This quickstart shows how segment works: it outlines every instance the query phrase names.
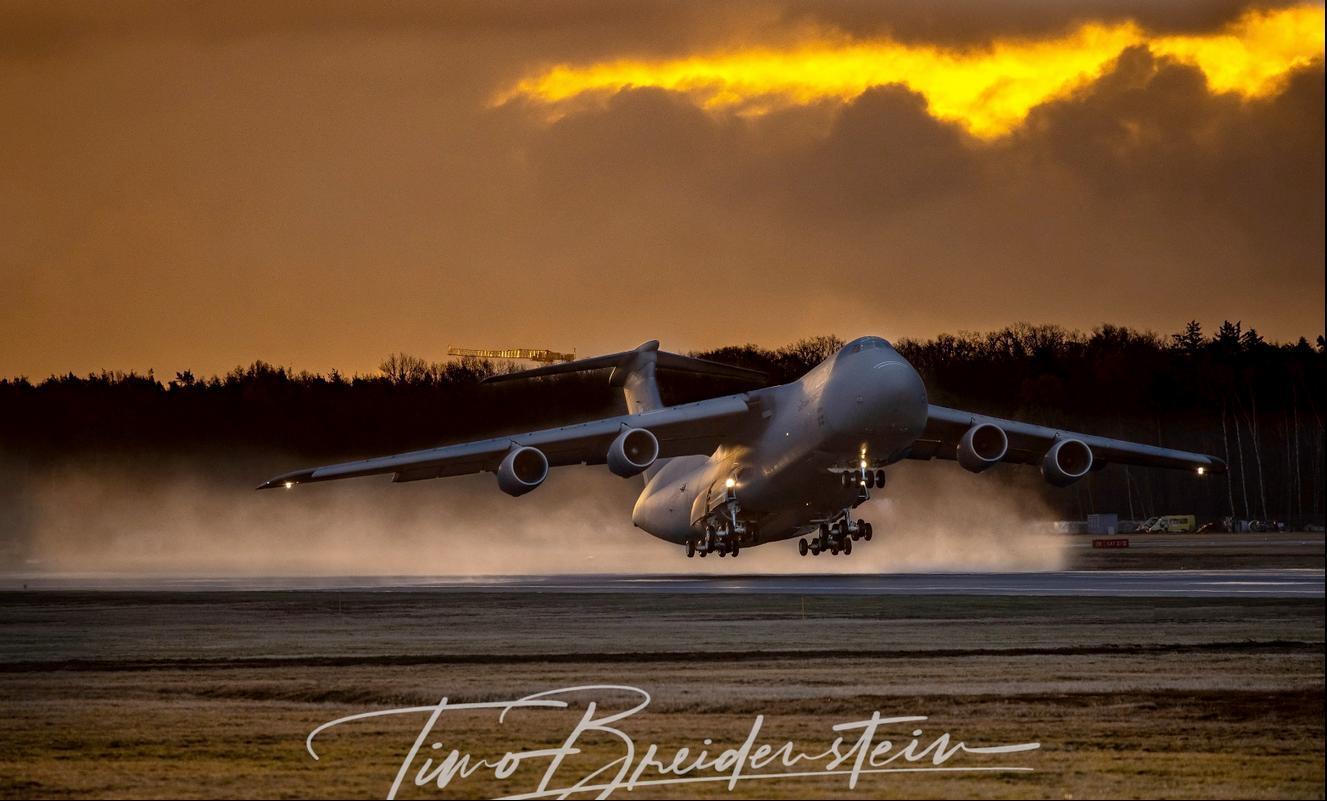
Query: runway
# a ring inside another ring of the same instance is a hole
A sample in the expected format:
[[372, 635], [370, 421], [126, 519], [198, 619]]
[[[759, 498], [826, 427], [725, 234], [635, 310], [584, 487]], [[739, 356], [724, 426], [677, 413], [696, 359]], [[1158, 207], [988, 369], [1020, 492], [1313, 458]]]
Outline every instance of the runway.
[[610, 574], [455, 577], [423, 576], [251, 577], [202, 578], [126, 576], [9, 576], [0, 578], [0, 591], [205, 592], [337, 591], [354, 590], [381, 592], [408, 591], [535, 593], [844, 595], [856, 596], [944, 596], [1215, 597], [1324, 598], [1324, 571], [1320, 569], [1252, 569], [1248, 570], [1106, 570], [1023, 573], [802, 574], [774, 575], [673, 575]]
[[[1018, 795], [1060, 798], [1066, 776], [1102, 777], [1076, 794], [1094, 797], [1165, 796], [1169, 787], [1208, 788], [1192, 795], [1310, 797], [1322, 787], [1323, 570], [1113, 571], [1008, 574], [812, 575], [627, 575], [458, 578], [185, 579], [49, 576], [0, 593], [0, 695], [8, 700], [0, 722], [0, 775], [39, 777], [19, 789], [37, 797], [123, 797], [196, 794], [200, 772], [216, 778], [217, 754], [233, 755], [221, 796], [381, 797], [419, 725], [357, 726], [330, 740], [327, 762], [312, 764], [302, 746], [312, 726], [341, 716], [440, 699], [510, 699], [561, 687], [626, 684], [646, 690], [656, 702], [635, 725], [660, 741], [740, 745], [756, 715], [767, 716], [780, 740], [823, 742], [834, 726], [872, 715], [923, 715], [961, 736], [1004, 743], [1028, 733], [1049, 744], [1039, 784], [1019, 782]], [[550, 733], [522, 714], [504, 730], [467, 718], [446, 729], [481, 756], [563, 742], [565, 726]], [[921, 792], [884, 785], [859, 788], [861, 796], [940, 797], [1010, 795], [1010, 784], [950, 783]], [[1276, 788], [1211, 778], [1216, 764], [1283, 778]], [[459, 795], [480, 798], [511, 794], [492, 784], [464, 786]], [[71, 755], [115, 771], [71, 770]], [[819, 793], [792, 788], [785, 797], [814, 797]]]

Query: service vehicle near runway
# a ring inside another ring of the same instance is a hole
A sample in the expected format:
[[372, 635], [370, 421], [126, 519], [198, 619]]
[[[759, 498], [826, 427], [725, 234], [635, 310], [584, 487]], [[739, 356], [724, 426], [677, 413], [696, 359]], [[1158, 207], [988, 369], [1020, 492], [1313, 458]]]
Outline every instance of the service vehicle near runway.
[[1146, 530], [1152, 533], [1189, 533], [1195, 531], [1197, 518], [1193, 515], [1164, 515], [1156, 518]]

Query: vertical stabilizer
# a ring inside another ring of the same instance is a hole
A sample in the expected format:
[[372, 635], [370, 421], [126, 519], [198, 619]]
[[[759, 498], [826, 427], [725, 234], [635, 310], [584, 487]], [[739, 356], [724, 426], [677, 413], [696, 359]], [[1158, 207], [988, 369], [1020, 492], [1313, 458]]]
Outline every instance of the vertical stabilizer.
[[628, 414], [634, 414], [659, 409], [663, 407], [656, 376], [659, 344], [658, 340], [649, 340], [630, 352], [614, 367], [610, 377], [610, 385], [623, 388]]

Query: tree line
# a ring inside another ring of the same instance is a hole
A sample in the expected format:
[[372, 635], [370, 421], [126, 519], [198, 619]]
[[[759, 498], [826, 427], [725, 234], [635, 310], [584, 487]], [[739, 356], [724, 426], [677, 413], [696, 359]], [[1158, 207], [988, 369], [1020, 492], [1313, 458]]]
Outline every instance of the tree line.
[[[933, 403], [1121, 438], [1214, 454], [1226, 460], [1231, 472], [1200, 481], [1176, 472], [1111, 467], [1063, 492], [1048, 490], [1046, 497], [1067, 516], [1113, 511], [1128, 519], [1173, 513], [1322, 522], [1323, 508], [1325, 340], [1273, 343], [1238, 322], [1225, 322], [1210, 336], [1194, 321], [1168, 336], [1107, 324], [1086, 333], [1051, 325], [1018, 324], [987, 332], [967, 332], [893, 343], [923, 374]], [[183, 371], [170, 378], [122, 372], [53, 376], [35, 383], [21, 377], [0, 379], [0, 454], [37, 468], [90, 453], [187, 455], [204, 459], [233, 453], [280, 453], [312, 463], [399, 451], [620, 413], [624, 402], [600, 373], [571, 374], [534, 382], [481, 384], [481, 379], [514, 366], [476, 359], [436, 362], [400, 353], [389, 356], [372, 376], [300, 372], [259, 361], [210, 378]], [[763, 370], [771, 385], [796, 379], [844, 344], [836, 337], [812, 337], [773, 350], [749, 344], [693, 353], [699, 357]], [[660, 375], [665, 402], [678, 403], [753, 388], [730, 380], [670, 373]]]

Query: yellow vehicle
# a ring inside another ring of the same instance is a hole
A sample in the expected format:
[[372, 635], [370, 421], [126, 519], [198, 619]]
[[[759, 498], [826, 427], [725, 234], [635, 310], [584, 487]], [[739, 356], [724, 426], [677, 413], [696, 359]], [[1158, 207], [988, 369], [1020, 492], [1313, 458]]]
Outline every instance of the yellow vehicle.
[[1196, 527], [1196, 519], [1194, 515], [1165, 515], [1157, 518], [1155, 522], [1146, 530], [1153, 533], [1189, 533], [1194, 531]]

